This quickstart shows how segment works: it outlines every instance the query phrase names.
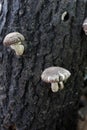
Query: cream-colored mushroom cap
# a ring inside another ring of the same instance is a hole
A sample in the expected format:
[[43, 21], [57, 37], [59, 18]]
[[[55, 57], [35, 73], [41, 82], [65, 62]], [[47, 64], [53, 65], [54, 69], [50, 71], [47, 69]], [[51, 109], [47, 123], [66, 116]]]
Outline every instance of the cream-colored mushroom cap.
[[83, 29], [86, 35], [87, 35], [87, 18], [86, 18], [83, 23]]
[[70, 77], [71, 73], [67, 70], [61, 67], [50, 67], [46, 69], [45, 69], [42, 74], [41, 77], [41, 79], [45, 82], [49, 83], [56, 82], [65, 81]]
[[21, 33], [17, 32], [11, 32], [13, 33], [8, 33], [10, 34], [6, 35], [3, 41], [3, 43], [5, 46], [9, 46], [13, 44], [16, 44], [20, 42], [21, 43], [26, 39], [24, 37]]
[[86, 18], [83, 23], [83, 27], [85, 25], [87, 25], [87, 18]]

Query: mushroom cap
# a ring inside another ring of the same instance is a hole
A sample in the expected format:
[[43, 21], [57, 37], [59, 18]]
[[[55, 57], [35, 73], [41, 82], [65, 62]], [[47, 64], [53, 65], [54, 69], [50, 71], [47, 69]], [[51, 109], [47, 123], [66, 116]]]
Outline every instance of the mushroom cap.
[[87, 25], [87, 19], [86, 17], [83, 23], [83, 27], [85, 25]]
[[64, 81], [68, 79], [70, 77], [71, 73], [67, 70], [61, 67], [50, 67], [46, 69], [45, 69], [42, 74], [41, 77], [41, 79], [45, 82], [49, 83], [56, 82]]
[[84, 29], [86, 36], [87, 34], [87, 18], [86, 18], [83, 23], [83, 31]]
[[7, 46], [14, 44], [17, 44], [19, 42], [23, 42], [25, 39], [23, 35], [21, 33], [17, 32], [11, 32], [13, 33], [8, 33], [10, 34], [6, 35], [3, 41], [3, 43], [6, 47]]

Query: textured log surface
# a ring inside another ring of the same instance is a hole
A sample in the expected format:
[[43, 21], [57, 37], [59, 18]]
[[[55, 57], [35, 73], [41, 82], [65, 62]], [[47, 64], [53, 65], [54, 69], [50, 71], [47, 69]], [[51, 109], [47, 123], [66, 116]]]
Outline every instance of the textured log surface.
[[[0, 130], [75, 130], [76, 126], [76, 121], [78, 105], [79, 91], [81, 87], [84, 87], [84, 71], [87, 64], [87, 38], [82, 30], [82, 24], [85, 17], [87, 17], [87, 4], [86, 0], [1, 0], [2, 8], [0, 15]], [[52, 93], [50, 88], [50, 84], [47, 84], [41, 81], [40, 76], [43, 70], [50, 66], [60, 66], [65, 68], [69, 70], [72, 74], [70, 78], [65, 85], [65, 89], [60, 91], [57, 93]], [[18, 57], [15, 55], [14, 51], [9, 48], [3, 46], [2, 42], [4, 37], [9, 33], [14, 31], [17, 31], [21, 33], [25, 36], [27, 47], [27, 49], [22, 57]], [[64, 21], [61, 20], [62, 15], [66, 11], [69, 13], [64, 17]]]

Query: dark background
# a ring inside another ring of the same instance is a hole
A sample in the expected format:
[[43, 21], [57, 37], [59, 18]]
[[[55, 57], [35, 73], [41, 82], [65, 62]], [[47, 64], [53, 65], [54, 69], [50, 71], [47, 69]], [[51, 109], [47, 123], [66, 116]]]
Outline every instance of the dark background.
[[[80, 89], [84, 87], [84, 83], [85, 69], [87, 65], [87, 37], [84, 33], [82, 29], [82, 24], [84, 20], [87, 15], [87, 4], [86, 0], [1, 0], [2, 8], [0, 15], [0, 130], [75, 130], [77, 122], [77, 111], [79, 107], [79, 103]], [[42, 71], [46, 68], [51, 66], [59, 66], [63, 67], [67, 69], [71, 72], [71, 76], [65, 85], [64, 89], [55, 93], [52, 92], [50, 88], [50, 84], [45, 84], [47, 83], [42, 82], [40, 78]], [[25, 49], [24, 55], [19, 57], [15, 55], [15, 52], [8, 47], [3, 47], [3, 40], [5, 36], [9, 33], [15, 31], [22, 33], [26, 39], [25, 44], [27, 45], [27, 49]], [[64, 17], [64, 21], [61, 20], [61, 16], [66, 10], [68, 14]]]

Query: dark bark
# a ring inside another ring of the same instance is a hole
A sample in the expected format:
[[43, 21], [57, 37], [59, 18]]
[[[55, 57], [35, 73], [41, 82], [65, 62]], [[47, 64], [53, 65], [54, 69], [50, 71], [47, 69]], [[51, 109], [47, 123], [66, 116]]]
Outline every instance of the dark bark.
[[[0, 15], [0, 76], [0, 130], [7, 130], [5, 129], [14, 130], [75, 130], [77, 121], [77, 115], [79, 95], [80, 88], [84, 86], [84, 72], [87, 65], [87, 38], [84, 33], [82, 29], [82, 24], [85, 17], [87, 17], [87, 4], [86, 0], [1, 0], [2, 6], [2, 11]], [[65, 85], [65, 88], [57, 93], [52, 93], [50, 89], [50, 84], [47, 84], [41, 81], [40, 76], [43, 70], [50, 66], [61, 66], [69, 70], [72, 74], [70, 78]], [[14, 52], [14, 51], [9, 48], [2, 46], [3, 39], [8, 33], [13, 31], [17, 31], [21, 33], [25, 36], [26, 40], [27, 48], [23, 56], [17, 57]], [[66, 10], [69, 14], [65, 17], [64, 21], [61, 20], [61, 16]]]

